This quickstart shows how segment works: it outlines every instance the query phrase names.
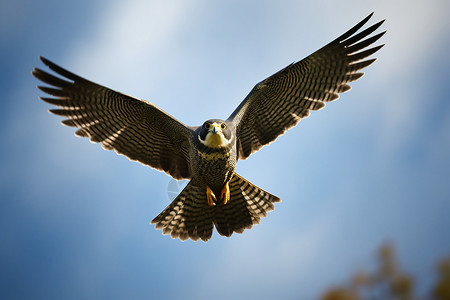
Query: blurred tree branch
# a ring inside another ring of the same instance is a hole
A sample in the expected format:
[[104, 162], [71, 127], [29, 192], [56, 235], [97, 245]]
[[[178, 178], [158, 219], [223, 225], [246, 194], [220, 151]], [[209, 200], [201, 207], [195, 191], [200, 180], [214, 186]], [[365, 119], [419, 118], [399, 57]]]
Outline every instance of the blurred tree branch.
[[438, 272], [439, 276], [432, 289], [431, 294], [424, 298], [420, 298], [414, 294], [414, 290], [415, 282], [413, 276], [401, 270], [398, 266], [395, 255], [393, 246], [389, 244], [385, 244], [378, 250], [378, 269], [374, 272], [370, 273], [361, 271], [356, 273], [349, 284], [344, 286], [334, 288], [326, 291], [319, 300], [414, 300], [423, 299], [450, 300], [450, 257], [442, 259], [438, 264]]

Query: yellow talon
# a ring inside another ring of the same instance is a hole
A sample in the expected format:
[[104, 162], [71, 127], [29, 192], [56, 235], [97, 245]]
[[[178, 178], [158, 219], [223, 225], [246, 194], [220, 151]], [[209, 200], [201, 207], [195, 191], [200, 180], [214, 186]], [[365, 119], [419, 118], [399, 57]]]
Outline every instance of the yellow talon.
[[222, 189], [221, 194], [221, 198], [224, 202], [224, 204], [227, 204], [229, 202], [230, 198], [230, 191], [228, 182], [226, 182], [226, 183]]
[[207, 197], [208, 205], [210, 206], [214, 206], [216, 201], [216, 197], [212, 190], [211, 190], [208, 185], [207, 188]]

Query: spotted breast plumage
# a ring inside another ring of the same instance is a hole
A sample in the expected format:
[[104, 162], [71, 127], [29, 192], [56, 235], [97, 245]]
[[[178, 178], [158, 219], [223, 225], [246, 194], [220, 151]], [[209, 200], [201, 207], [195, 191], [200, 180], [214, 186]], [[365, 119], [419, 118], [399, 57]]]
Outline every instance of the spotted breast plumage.
[[309, 115], [311, 110], [318, 110], [324, 107], [326, 102], [336, 100], [340, 94], [350, 89], [349, 83], [358, 79], [364, 74], [359, 71], [376, 61], [370, 57], [384, 45], [371, 47], [385, 32], [373, 34], [384, 21], [379, 22], [361, 31], [372, 15], [371, 14], [355, 26], [333, 41], [302, 60], [291, 64], [256, 85], [236, 109], [226, 120], [212, 119], [197, 127], [186, 126], [151, 103], [109, 89], [78, 76], [41, 57], [42, 62], [60, 76], [56, 76], [37, 68], [31, 73], [49, 86], [39, 86], [40, 90], [54, 97], [40, 97], [45, 101], [60, 108], [49, 110], [54, 114], [68, 118], [61, 123], [78, 128], [76, 135], [101, 144], [104, 149], [112, 150], [140, 163], [165, 172], [176, 179], [190, 179], [189, 183], [168, 207], [151, 221], [156, 227], [174, 238], [208, 241], [211, 237], [214, 226], [221, 235], [229, 237], [235, 232], [240, 233], [261, 221], [280, 199], [247, 181], [234, 172], [238, 160], [247, 159], [250, 155], [271, 142]]

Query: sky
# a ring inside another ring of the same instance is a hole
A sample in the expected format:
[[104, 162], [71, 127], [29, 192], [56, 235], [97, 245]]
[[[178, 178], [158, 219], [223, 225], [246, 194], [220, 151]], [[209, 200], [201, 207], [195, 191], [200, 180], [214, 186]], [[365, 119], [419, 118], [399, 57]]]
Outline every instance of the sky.
[[[60, 1], [3, 0], [0, 12], [0, 136], [0, 298], [9, 299], [226, 299], [318, 299], [327, 289], [347, 282], [356, 271], [372, 268], [374, 252], [385, 242], [395, 245], [402, 268], [415, 275], [419, 294], [426, 294], [434, 277], [437, 260], [450, 254], [450, 101], [450, 3], [444, 0], [422, 1], [266, 1], [149, 1], [139, 0], [117, 1], [96, 0]], [[211, 118], [226, 118], [256, 84], [292, 62], [300, 60], [346, 31], [373, 11], [371, 24], [386, 18], [381, 30], [389, 30], [379, 42], [387, 45], [375, 55], [377, 59], [340, 99], [315, 112], [273, 143], [239, 164], [236, 171], [249, 181], [281, 198], [282, 202], [257, 226], [228, 238], [215, 234], [208, 243], [173, 240], [148, 223], [170, 203], [168, 191], [171, 179], [165, 174], [141, 165], [75, 136], [74, 129], [60, 125], [61, 118], [46, 113], [51, 106], [37, 99], [44, 94], [36, 89], [38, 82], [30, 73], [34, 67], [44, 68], [38, 57], [43, 56], [81, 76], [121, 92], [152, 102], [187, 125], [196, 126]]]

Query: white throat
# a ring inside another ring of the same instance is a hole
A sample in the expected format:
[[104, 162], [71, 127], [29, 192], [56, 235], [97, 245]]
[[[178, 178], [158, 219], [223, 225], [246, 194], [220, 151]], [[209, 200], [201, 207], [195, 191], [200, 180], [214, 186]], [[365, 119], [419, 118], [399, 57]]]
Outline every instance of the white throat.
[[199, 141], [204, 145], [210, 148], [222, 148], [228, 146], [231, 142], [225, 138], [222, 132], [218, 132], [214, 134], [212, 132], [208, 132], [205, 138], [205, 140], [202, 140], [199, 135], [198, 137]]

